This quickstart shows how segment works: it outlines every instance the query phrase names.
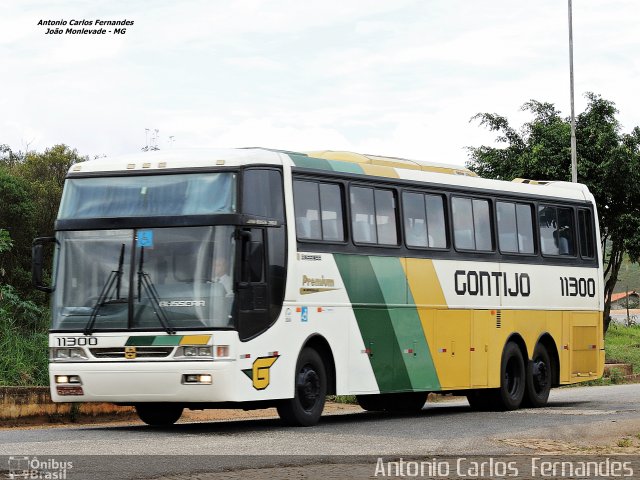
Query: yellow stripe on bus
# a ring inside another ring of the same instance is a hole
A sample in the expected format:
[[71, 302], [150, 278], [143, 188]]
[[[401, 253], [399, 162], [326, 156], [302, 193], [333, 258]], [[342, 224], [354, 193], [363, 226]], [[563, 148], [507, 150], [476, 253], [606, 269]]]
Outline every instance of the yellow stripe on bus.
[[186, 335], [180, 340], [180, 345], [207, 345], [212, 335]]

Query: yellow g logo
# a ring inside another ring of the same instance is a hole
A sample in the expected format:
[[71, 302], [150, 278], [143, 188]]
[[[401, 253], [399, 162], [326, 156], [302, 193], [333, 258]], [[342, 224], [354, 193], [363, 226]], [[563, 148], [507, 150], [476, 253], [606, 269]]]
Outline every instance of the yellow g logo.
[[278, 358], [278, 356], [271, 356], [269, 357], [260, 357], [255, 360], [252, 366], [252, 369], [242, 370], [248, 377], [252, 379], [253, 387], [257, 390], [264, 390], [270, 385], [270, 368]]

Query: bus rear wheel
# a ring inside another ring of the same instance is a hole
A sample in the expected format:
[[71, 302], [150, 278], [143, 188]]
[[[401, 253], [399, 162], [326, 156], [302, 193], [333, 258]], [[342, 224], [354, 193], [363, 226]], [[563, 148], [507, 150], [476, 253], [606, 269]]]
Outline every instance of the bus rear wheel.
[[327, 389], [327, 378], [325, 366], [320, 356], [316, 350], [304, 347], [297, 361], [294, 390], [294, 398], [281, 401], [277, 407], [278, 414], [285, 424], [292, 426], [311, 426], [317, 424], [321, 416], [325, 404]]
[[530, 407], [541, 407], [547, 404], [548, 399], [551, 387], [551, 359], [545, 346], [539, 343], [534, 350], [532, 361], [528, 365], [526, 380], [526, 390], [523, 404]]
[[183, 412], [183, 407], [180, 405], [168, 403], [143, 403], [135, 406], [139, 418], [145, 423], [152, 426], [166, 426], [174, 424], [181, 416]]
[[520, 407], [523, 400], [525, 391], [526, 375], [524, 360], [520, 348], [512, 342], [507, 343], [503, 352], [501, 366], [501, 384], [496, 393], [497, 407], [501, 410], [514, 410]]

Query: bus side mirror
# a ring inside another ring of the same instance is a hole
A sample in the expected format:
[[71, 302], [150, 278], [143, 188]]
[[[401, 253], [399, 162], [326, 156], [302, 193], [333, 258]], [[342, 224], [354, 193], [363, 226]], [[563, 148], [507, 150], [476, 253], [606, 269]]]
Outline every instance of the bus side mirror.
[[56, 242], [55, 237], [42, 237], [34, 239], [32, 246], [32, 283], [34, 288], [47, 293], [51, 293], [54, 289], [50, 286], [44, 285], [43, 280], [44, 247], [47, 244]]

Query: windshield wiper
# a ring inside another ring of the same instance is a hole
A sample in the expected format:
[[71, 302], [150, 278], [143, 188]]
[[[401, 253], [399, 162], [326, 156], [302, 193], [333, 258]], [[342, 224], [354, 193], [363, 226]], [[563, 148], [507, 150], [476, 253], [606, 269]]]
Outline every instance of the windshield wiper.
[[137, 290], [138, 294], [138, 302], [141, 302], [141, 296], [142, 286], [147, 291], [148, 297], [152, 304], [153, 310], [161, 325], [170, 336], [176, 333], [176, 331], [170, 324], [163, 307], [160, 305], [158, 293], [148, 273], [144, 272], [143, 268], [144, 260], [144, 247], [141, 246], [139, 266], [137, 274], [138, 276], [138, 286]]
[[[123, 267], [125, 248], [124, 242], [121, 247], [118, 265], [118, 269], [110, 272], [96, 302], [93, 307], [87, 324], [84, 330], [84, 335], [91, 335], [100, 308], [106, 304], [111, 302], [118, 303], [120, 300], [121, 280], [123, 275]], [[116, 299], [114, 300], [108, 297], [115, 283], [116, 289]]]

